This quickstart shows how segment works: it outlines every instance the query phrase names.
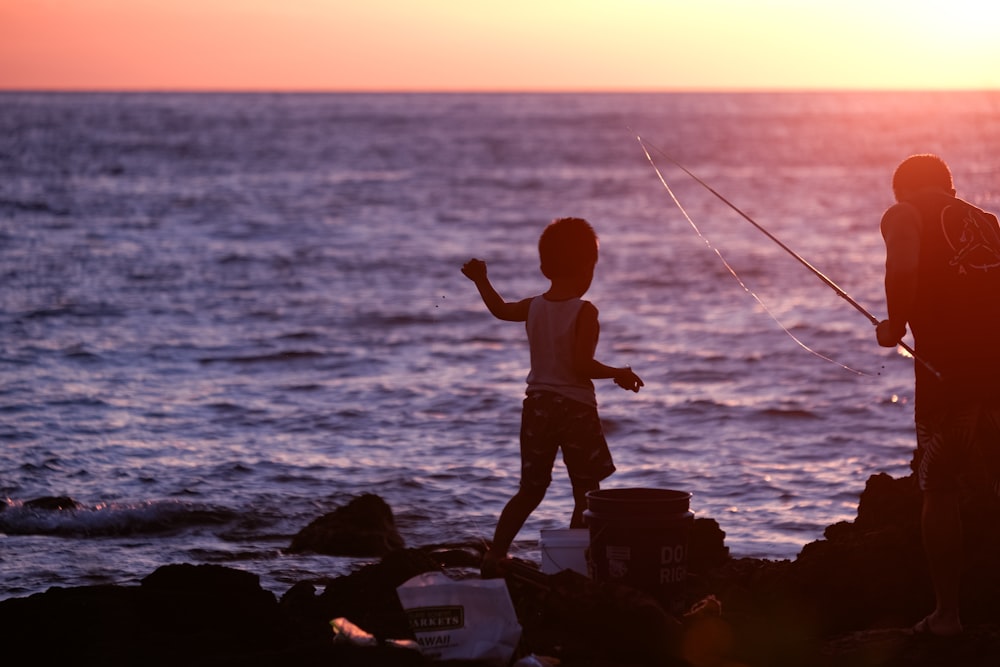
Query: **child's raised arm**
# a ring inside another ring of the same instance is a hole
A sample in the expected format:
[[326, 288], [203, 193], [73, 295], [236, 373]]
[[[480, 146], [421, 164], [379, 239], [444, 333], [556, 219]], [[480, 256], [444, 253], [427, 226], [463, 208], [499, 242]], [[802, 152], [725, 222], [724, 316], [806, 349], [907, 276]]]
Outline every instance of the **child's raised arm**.
[[496, 318], [506, 321], [526, 321], [531, 298], [515, 302], [508, 302], [503, 299], [490, 282], [487, 275], [487, 269], [485, 261], [477, 259], [470, 259], [461, 269], [463, 274], [474, 282], [487, 308]]

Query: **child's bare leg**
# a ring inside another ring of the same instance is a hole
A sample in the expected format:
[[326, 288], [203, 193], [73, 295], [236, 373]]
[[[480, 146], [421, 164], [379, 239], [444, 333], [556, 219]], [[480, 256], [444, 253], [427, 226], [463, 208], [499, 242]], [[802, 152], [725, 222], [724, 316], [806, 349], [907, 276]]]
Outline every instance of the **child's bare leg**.
[[495, 532], [493, 542], [487, 555], [496, 558], [504, 558], [514, 539], [528, 517], [540, 503], [546, 492], [546, 488], [536, 489], [522, 487], [508, 502], [501, 513]]
[[586, 525], [583, 513], [587, 508], [587, 501], [586, 494], [591, 491], [600, 489], [600, 483], [596, 481], [575, 481], [573, 484], [574, 508], [570, 524], [570, 528], [584, 528]]

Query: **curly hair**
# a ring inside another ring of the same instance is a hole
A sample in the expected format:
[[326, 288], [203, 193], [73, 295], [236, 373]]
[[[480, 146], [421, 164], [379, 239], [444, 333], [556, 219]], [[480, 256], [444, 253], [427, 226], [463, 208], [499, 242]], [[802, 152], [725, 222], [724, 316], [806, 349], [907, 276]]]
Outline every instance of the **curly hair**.
[[593, 269], [598, 260], [599, 240], [591, 225], [582, 218], [567, 217], [554, 220], [544, 230], [539, 240], [539, 252], [542, 272], [547, 278], [572, 276]]
[[940, 157], [932, 154], [918, 154], [906, 158], [895, 170], [892, 181], [892, 189], [898, 200], [904, 192], [919, 190], [930, 187], [940, 188], [949, 191], [953, 191], [953, 184], [952, 175], [948, 166]]

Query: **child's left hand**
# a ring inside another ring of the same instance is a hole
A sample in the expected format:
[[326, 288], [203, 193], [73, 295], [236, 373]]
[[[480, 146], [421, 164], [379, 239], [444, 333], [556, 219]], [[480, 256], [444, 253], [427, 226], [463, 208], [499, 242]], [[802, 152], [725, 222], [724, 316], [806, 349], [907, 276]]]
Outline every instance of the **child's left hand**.
[[637, 393], [644, 384], [637, 374], [634, 373], [630, 367], [626, 367], [621, 373], [615, 375], [613, 379], [616, 384], [623, 389], [630, 390]]

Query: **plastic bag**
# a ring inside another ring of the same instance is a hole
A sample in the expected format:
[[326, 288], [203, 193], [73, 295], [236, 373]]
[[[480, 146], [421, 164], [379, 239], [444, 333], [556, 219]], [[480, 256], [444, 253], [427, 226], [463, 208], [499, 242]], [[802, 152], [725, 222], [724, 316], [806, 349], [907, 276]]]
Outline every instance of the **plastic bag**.
[[471, 660], [503, 666], [508, 665], [519, 642], [522, 629], [518, 621], [505, 581], [501, 579], [482, 579], [454, 580], [441, 572], [429, 572], [414, 577], [397, 587], [397, 593], [423, 655], [436, 660]]

